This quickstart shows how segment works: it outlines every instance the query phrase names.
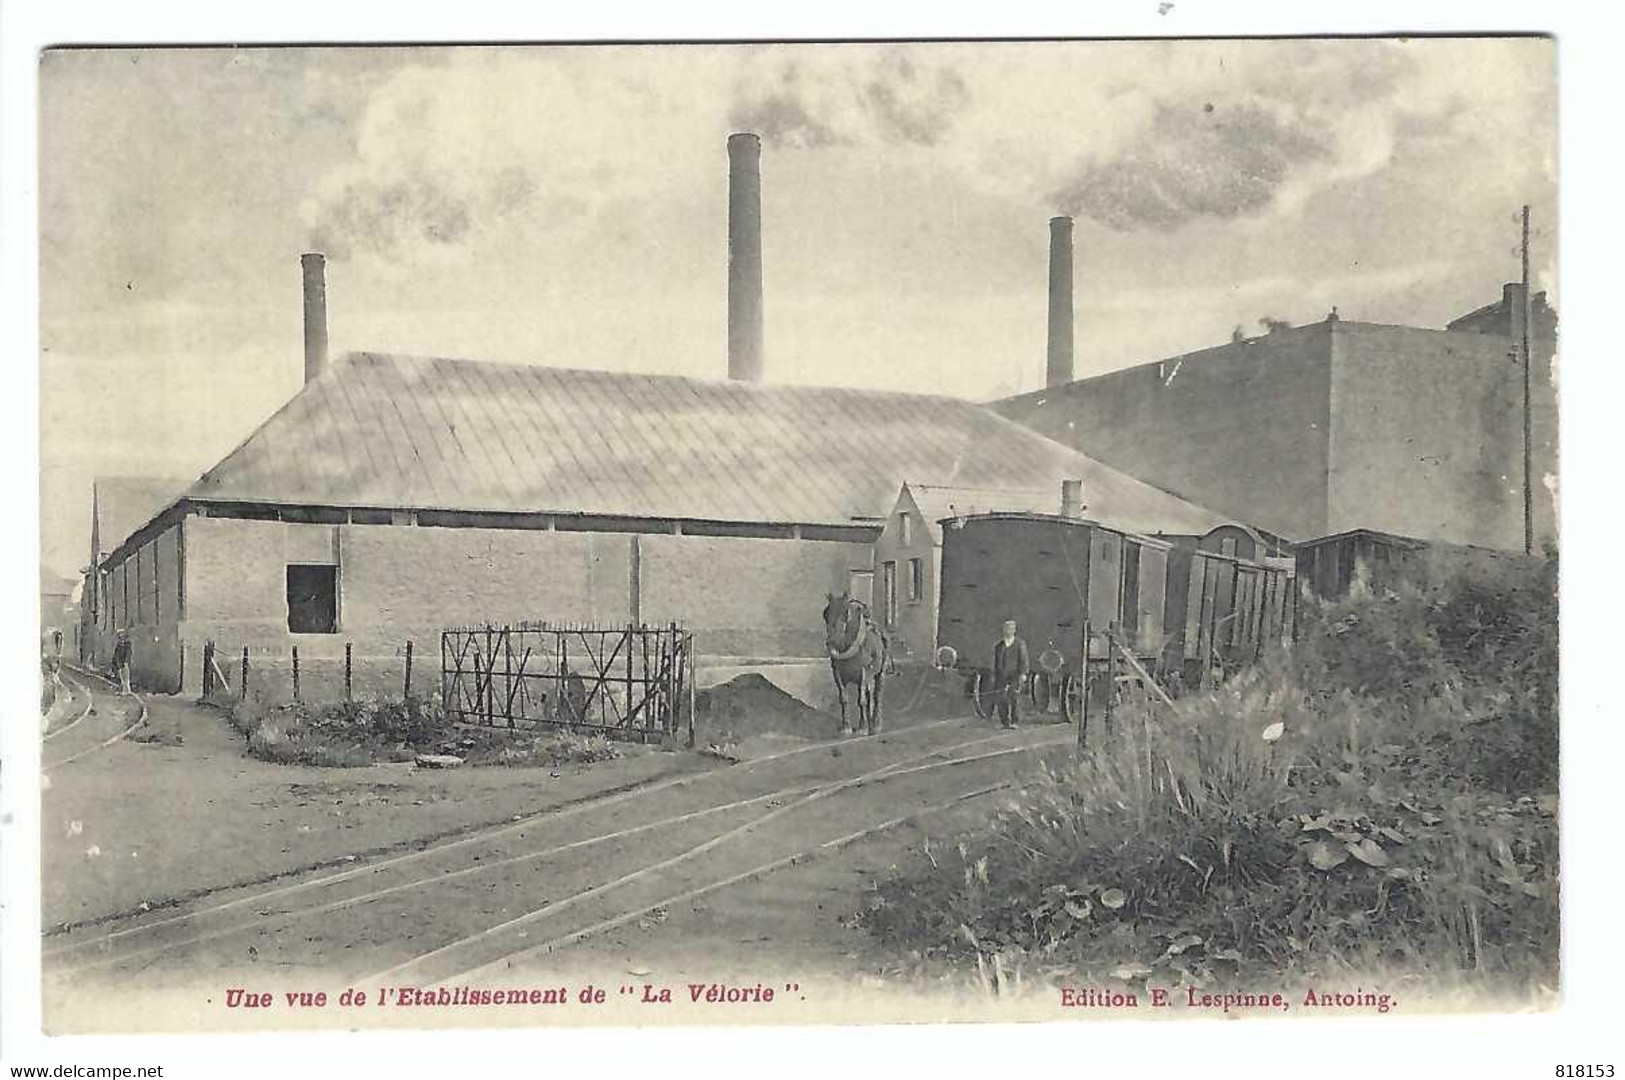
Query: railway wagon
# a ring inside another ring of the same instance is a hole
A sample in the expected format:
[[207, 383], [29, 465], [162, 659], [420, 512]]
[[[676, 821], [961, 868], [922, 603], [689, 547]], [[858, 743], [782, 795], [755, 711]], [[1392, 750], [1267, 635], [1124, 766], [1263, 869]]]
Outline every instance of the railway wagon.
[[1346, 597], [1357, 580], [1372, 588], [1393, 589], [1403, 582], [1420, 584], [1438, 575], [1469, 568], [1484, 570], [1531, 558], [1519, 553], [1422, 539], [1361, 528], [1301, 542], [1295, 549], [1297, 577], [1305, 594], [1329, 601]]
[[1290, 640], [1294, 615], [1295, 575], [1290, 559], [1267, 557], [1248, 559], [1211, 549], [1207, 538], [1184, 537], [1176, 540], [1169, 559], [1165, 620], [1169, 631], [1159, 663], [1160, 673], [1192, 686], [1257, 660], [1271, 641]]
[[[1220, 550], [1219, 530], [1206, 536], [1150, 537], [1115, 529], [1087, 519], [1032, 513], [992, 513], [944, 520], [939, 607], [938, 653], [969, 673], [973, 698], [982, 713], [991, 687], [991, 651], [1005, 619], [1014, 618], [1033, 655], [1034, 669], [1025, 693], [1042, 712], [1056, 700], [1070, 719], [1080, 714], [1085, 688], [1104, 694], [1105, 687], [1094, 682], [1110, 652], [1106, 630], [1152, 674], [1192, 686], [1255, 660], [1268, 642], [1290, 634], [1293, 588], [1289, 559], [1245, 559]], [[1084, 624], [1091, 630], [1086, 659]]]
[[1070, 716], [1081, 703], [1085, 621], [1091, 629], [1090, 659], [1105, 659], [1107, 646], [1100, 632], [1114, 626], [1126, 648], [1153, 664], [1163, 651], [1167, 569], [1172, 543], [1115, 529], [1087, 519], [1035, 513], [992, 513], [944, 520], [940, 583], [938, 649], [949, 648], [957, 666], [969, 671], [979, 711], [991, 686], [988, 666], [1004, 620], [1014, 618], [1032, 653], [1034, 668], [1026, 693], [1042, 711], [1058, 699]]

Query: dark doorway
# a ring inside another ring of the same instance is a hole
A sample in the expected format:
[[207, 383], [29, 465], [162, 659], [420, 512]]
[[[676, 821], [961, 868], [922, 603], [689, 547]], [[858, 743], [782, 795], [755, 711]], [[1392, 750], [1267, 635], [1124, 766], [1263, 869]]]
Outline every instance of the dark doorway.
[[337, 629], [337, 598], [336, 567], [315, 565], [288, 565], [287, 571], [288, 630], [293, 633], [335, 633]]
[[1122, 599], [1121, 628], [1132, 642], [1138, 635], [1140, 570], [1140, 546], [1131, 542], [1125, 542], [1122, 565], [1122, 585], [1120, 594]]

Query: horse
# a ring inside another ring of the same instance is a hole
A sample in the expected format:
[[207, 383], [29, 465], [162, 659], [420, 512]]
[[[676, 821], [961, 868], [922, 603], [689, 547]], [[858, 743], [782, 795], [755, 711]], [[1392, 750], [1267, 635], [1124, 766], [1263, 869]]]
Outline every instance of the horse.
[[847, 686], [856, 686], [859, 720], [868, 735], [878, 734], [881, 726], [881, 692], [883, 677], [889, 662], [889, 643], [871, 618], [864, 603], [844, 592], [840, 594], [829, 592], [823, 614], [826, 630], [826, 646], [841, 708], [841, 736], [851, 735], [852, 729], [847, 714]]

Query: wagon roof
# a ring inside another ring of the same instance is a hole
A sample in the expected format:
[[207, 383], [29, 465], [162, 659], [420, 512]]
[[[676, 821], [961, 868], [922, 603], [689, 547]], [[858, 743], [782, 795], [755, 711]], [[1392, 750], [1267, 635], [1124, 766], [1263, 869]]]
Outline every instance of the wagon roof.
[[903, 484], [909, 497], [927, 523], [934, 544], [942, 544], [942, 520], [993, 512], [1036, 511], [1058, 504], [1060, 495], [1058, 486], [1047, 489], [988, 488], [927, 483], [910, 480]]
[[936, 396], [583, 370], [372, 353], [350, 353], [332, 364], [184, 494], [187, 499], [290, 504], [614, 515], [749, 522], [848, 524], [888, 512], [905, 477], [931, 474], [964, 486], [1058, 490], [1062, 478], [1082, 478], [1094, 511], [1141, 531], [1203, 531], [1229, 520], [1056, 443], [967, 400]]
[[990, 510], [967, 515], [956, 515], [962, 521], [1020, 521], [1074, 528], [1093, 529], [1102, 528], [1146, 545], [1167, 550], [1174, 546], [1173, 540], [1167, 535], [1158, 535], [1129, 528], [1093, 515], [1086, 517], [1072, 517], [1049, 512], [1012, 510]]

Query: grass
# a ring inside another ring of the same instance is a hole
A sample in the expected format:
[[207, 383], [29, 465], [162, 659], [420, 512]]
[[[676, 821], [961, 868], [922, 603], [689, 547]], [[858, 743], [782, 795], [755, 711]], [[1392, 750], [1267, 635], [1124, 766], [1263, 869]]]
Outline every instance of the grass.
[[1555, 563], [1520, 564], [1491, 572], [1443, 573], [1378, 596], [1363, 588], [1347, 601], [1306, 611], [1299, 643], [1215, 689], [1163, 706], [1133, 701], [1118, 711], [1116, 727], [1081, 760], [1035, 777], [982, 831], [930, 841], [873, 892], [857, 919], [888, 949], [896, 969], [989, 985], [987, 972], [1033, 981], [1166, 986], [1308, 985], [1330, 978], [1366, 978], [1476, 995], [1529, 997], [1557, 985], [1559, 914], [1556, 778], [1557, 761]]

